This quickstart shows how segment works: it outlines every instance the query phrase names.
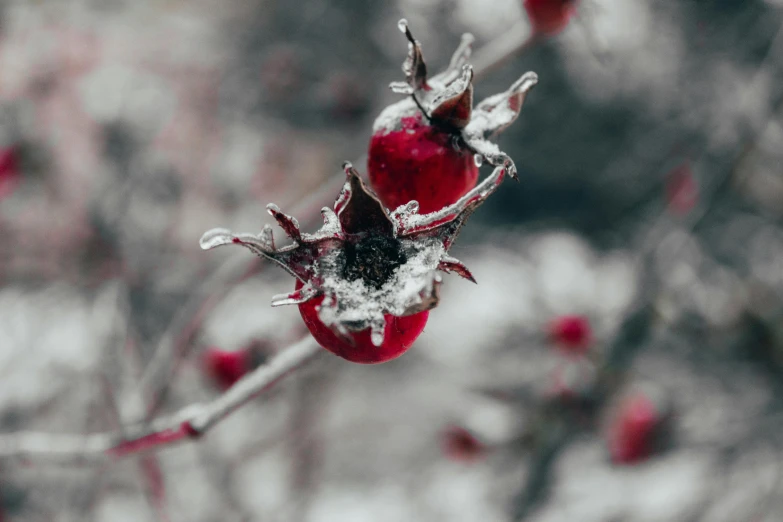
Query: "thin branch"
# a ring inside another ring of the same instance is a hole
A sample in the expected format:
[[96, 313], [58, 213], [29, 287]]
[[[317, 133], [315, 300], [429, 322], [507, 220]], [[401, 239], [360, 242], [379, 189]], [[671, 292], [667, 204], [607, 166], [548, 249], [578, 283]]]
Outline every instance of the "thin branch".
[[309, 335], [297, 343], [285, 349], [264, 365], [244, 377], [222, 395], [211, 402], [191, 405], [170, 416], [159, 419], [150, 425], [128, 426], [121, 432], [110, 432], [81, 435], [22, 432], [0, 435], [0, 457], [45, 457], [69, 463], [86, 463], [108, 457], [118, 458], [199, 437], [234, 411], [259, 395], [281, 379], [306, 362], [322, 349]]
[[[139, 392], [150, 397], [148, 403], [147, 420], [153, 419], [161, 406], [170, 384], [174, 379], [180, 363], [187, 355], [193, 339], [209, 315], [222, 301], [225, 296], [239, 283], [258, 273], [264, 267], [263, 258], [252, 258], [230, 259], [209, 276], [201, 286], [201, 290], [186, 303], [160, 340], [141, 378], [139, 385]], [[320, 204], [334, 194], [336, 187], [341, 187], [345, 174], [342, 170], [338, 176], [328, 178], [315, 190], [289, 207], [292, 212], [298, 214], [305, 220], [314, 219], [319, 216]], [[365, 162], [367, 158], [362, 158], [360, 162]]]
[[474, 79], [484, 76], [501, 66], [513, 57], [539, 42], [540, 37], [530, 30], [527, 22], [522, 18], [502, 35], [494, 39], [475, 52], [471, 59], [474, 69]]

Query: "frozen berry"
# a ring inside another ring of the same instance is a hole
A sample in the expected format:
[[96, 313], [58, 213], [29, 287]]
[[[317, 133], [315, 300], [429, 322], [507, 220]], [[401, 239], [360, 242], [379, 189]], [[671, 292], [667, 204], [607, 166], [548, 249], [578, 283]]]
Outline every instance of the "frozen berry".
[[419, 214], [417, 203], [411, 202], [389, 214], [375, 195], [367, 189], [355, 169], [346, 162], [345, 169], [347, 180], [332, 210], [328, 207], [322, 208], [323, 226], [313, 234], [301, 233], [298, 221], [271, 204], [266, 208], [294, 243], [280, 248], [276, 246], [271, 227], [267, 225], [260, 234], [236, 234], [224, 229], [214, 229], [201, 236], [201, 248], [209, 249], [225, 245], [240, 245], [280, 265], [297, 279], [295, 291], [273, 297], [272, 306], [297, 304], [312, 335], [327, 349], [351, 361], [366, 363], [378, 363], [397, 357], [409, 348], [426, 324], [427, 312], [438, 304], [441, 278], [437, 271], [453, 272], [472, 281], [473, 277], [467, 268], [448, 253], [461, 228], [471, 213], [497, 189], [505, 176], [505, 168], [499, 167], [457, 203], [430, 214]]
[[535, 73], [527, 72], [505, 92], [490, 97], [473, 107], [473, 69], [468, 63], [473, 37], [465, 34], [446, 71], [429, 78], [420, 44], [413, 36], [404, 19], [399, 27], [409, 40], [409, 53], [403, 67], [407, 82], [392, 83], [392, 90], [409, 97], [384, 109], [375, 121], [368, 156], [368, 168], [370, 181], [384, 205], [392, 210], [415, 199], [423, 213], [435, 211], [454, 203], [475, 186], [478, 178], [478, 163], [485, 161], [495, 166], [504, 166], [510, 176], [516, 177], [516, 168], [510, 158], [487, 138], [503, 130], [517, 118], [527, 92], [538, 81]]
[[[429, 312], [425, 311], [402, 317], [398, 317], [388, 314], [384, 316], [385, 323], [383, 340], [380, 346], [373, 345], [369, 330], [349, 333], [350, 341], [338, 335], [321, 321], [318, 314], [318, 309], [323, 300], [323, 296], [298, 305], [301, 315], [306, 325], [313, 336], [320, 345], [335, 354], [349, 361], [364, 364], [372, 364], [388, 361], [398, 357], [408, 350], [423, 330], [428, 318]], [[304, 284], [297, 279], [296, 290], [300, 289]]]

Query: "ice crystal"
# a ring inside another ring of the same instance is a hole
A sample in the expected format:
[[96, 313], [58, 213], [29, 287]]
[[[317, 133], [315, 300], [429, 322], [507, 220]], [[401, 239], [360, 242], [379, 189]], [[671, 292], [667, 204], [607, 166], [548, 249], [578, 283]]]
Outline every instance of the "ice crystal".
[[225, 245], [239, 245], [278, 264], [303, 283], [302, 287], [290, 293], [273, 297], [272, 306], [304, 303], [320, 296], [324, 298], [318, 310], [320, 320], [348, 340], [348, 334], [370, 328], [372, 342], [378, 347], [384, 340], [385, 315], [407, 316], [431, 309], [438, 304], [441, 278], [437, 271], [452, 272], [475, 282], [471, 273], [460, 261], [448, 255], [448, 251], [471, 213], [495, 191], [505, 176], [505, 167], [498, 167], [481, 183], [454, 204], [429, 214], [418, 214], [418, 202], [413, 201], [388, 213], [375, 195], [367, 189], [356, 170], [348, 162], [344, 166], [347, 179], [332, 209], [322, 208], [323, 226], [313, 234], [302, 233], [296, 219], [284, 213], [273, 203], [266, 207], [293, 243], [278, 249], [270, 226], [265, 226], [260, 234], [236, 234], [221, 228], [210, 230], [201, 237], [200, 246], [206, 250]]

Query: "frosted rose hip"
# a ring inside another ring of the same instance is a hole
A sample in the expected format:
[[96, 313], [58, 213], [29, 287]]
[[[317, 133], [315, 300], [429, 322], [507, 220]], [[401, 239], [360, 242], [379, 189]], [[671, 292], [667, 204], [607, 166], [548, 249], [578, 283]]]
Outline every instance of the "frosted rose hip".
[[447, 254], [467, 219], [499, 186], [505, 176], [505, 168], [499, 167], [476, 187], [453, 204], [433, 213], [419, 214], [417, 203], [409, 203], [389, 213], [373, 193], [367, 189], [355, 169], [346, 162], [345, 169], [347, 180], [333, 208], [322, 208], [323, 226], [313, 234], [301, 233], [298, 221], [271, 204], [266, 208], [294, 243], [278, 248], [269, 225], [259, 234], [236, 234], [224, 229], [214, 229], [201, 236], [201, 248], [210, 249], [225, 245], [239, 245], [280, 265], [298, 280], [293, 293], [274, 296], [272, 306], [297, 304], [312, 335], [327, 349], [351, 361], [368, 363], [385, 361], [398, 356], [409, 348], [426, 324], [427, 311], [438, 304], [441, 278], [437, 271], [453, 272], [472, 281], [474, 277], [462, 263]]
[[368, 154], [368, 170], [371, 183], [384, 205], [391, 209], [413, 200], [417, 201], [422, 212], [431, 212], [452, 204], [475, 186], [478, 178], [478, 162], [485, 161], [495, 166], [504, 166], [509, 175], [516, 178], [516, 168], [512, 160], [488, 139], [508, 126], [517, 118], [527, 93], [537, 81], [535, 73], [527, 72], [505, 92], [489, 97], [473, 108], [473, 69], [468, 63], [473, 37], [465, 34], [446, 71], [432, 77], [428, 76], [420, 44], [413, 36], [403, 19], [399, 27], [409, 40], [409, 54], [403, 66], [407, 81], [391, 84], [393, 90], [409, 97], [384, 109], [375, 121]]

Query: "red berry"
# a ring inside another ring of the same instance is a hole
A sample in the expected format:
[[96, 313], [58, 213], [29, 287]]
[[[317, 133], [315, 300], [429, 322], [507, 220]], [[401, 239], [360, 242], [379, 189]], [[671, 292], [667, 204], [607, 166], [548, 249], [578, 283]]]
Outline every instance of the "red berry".
[[477, 461], [486, 455], [486, 446], [480, 441], [468, 430], [460, 426], [452, 425], [445, 430], [442, 436], [442, 448], [446, 457], [452, 461], [468, 463]]
[[465, 221], [501, 184], [505, 176], [505, 169], [500, 167], [456, 203], [431, 214], [420, 214], [416, 204], [407, 204], [389, 213], [374, 194], [367, 189], [356, 170], [347, 162], [344, 166], [347, 179], [333, 209], [322, 208], [323, 226], [312, 235], [302, 232], [296, 219], [282, 212], [275, 204], [266, 207], [293, 243], [278, 248], [271, 228], [268, 224], [260, 234], [235, 234], [225, 229], [213, 229], [203, 235], [199, 244], [205, 250], [227, 245], [239, 245], [281, 266], [298, 280], [294, 292], [273, 297], [272, 306], [297, 304], [309, 330], [323, 347], [353, 362], [378, 363], [397, 357], [409, 348], [426, 324], [428, 311], [439, 303], [439, 289], [442, 279], [438, 271], [453, 272], [475, 283], [472, 274], [460, 261], [447, 254]]
[[565, 28], [576, 11], [576, 0], [524, 0], [524, 6], [527, 12], [533, 31], [538, 34], [547, 35], [552, 35], [557, 33]]
[[471, 151], [454, 147], [452, 136], [425, 121], [422, 114], [418, 112], [414, 115], [400, 119], [400, 130], [375, 134], [371, 139], [368, 163], [370, 181], [386, 206], [393, 209], [412, 200], [418, 201], [422, 213], [433, 212], [453, 203], [476, 185], [479, 171]]
[[235, 351], [228, 351], [222, 350], [216, 347], [210, 347], [203, 353], [203, 362], [205, 371], [210, 378], [222, 389], [228, 389], [252, 369], [250, 358], [247, 351], [243, 350]]
[[0, 149], [0, 199], [10, 195], [16, 187], [21, 179], [19, 155], [17, 148], [13, 147]]
[[[422, 332], [427, 322], [429, 311], [420, 312], [409, 316], [398, 317], [387, 314], [383, 317], [386, 321], [382, 345], [376, 346], [372, 343], [369, 329], [358, 332], [349, 333], [350, 341], [339, 336], [329, 327], [322, 322], [318, 315], [318, 308], [323, 300], [322, 296], [299, 305], [299, 309], [304, 322], [315, 339], [320, 345], [336, 355], [354, 363], [369, 364], [382, 363], [398, 357], [407, 351]], [[302, 288], [303, 282], [296, 280], [296, 290]]]
[[638, 393], [625, 399], [620, 405], [610, 428], [608, 436], [608, 445], [612, 460], [617, 463], [626, 464], [636, 463], [644, 460], [651, 455], [659, 441], [656, 440], [663, 417], [655, 403], [646, 394]]
[[552, 340], [562, 349], [567, 353], [579, 355], [585, 353], [592, 340], [592, 335], [589, 320], [587, 317], [579, 315], [572, 315], [570, 316], [561, 316], [555, 319], [550, 323], [549, 330]]
[[467, 62], [473, 37], [465, 34], [446, 71], [429, 78], [420, 45], [413, 37], [404, 19], [399, 27], [409, 40], [409, 54], [403, 66], [407, 81], [392, 83], [392, 90], [409, 97], [386, 108], [375, 121], [368, 154], [368, 167], [370, 182], [385, 206], [394, 209], [413, 200], [418, 201], [421, 213], [434, 212], [457, 201], [475, 186], [478, 179], [477, 161], [505, 167], [509, 175], [516, 178], [516, 168], [510, 158], [486, 138], [505, 129], [517, 118], [527, 93], [537, 81], [537, 76], [531, 72], [525, 74], [506, 91], [490, 97], [473, 107], [473, 69]]

